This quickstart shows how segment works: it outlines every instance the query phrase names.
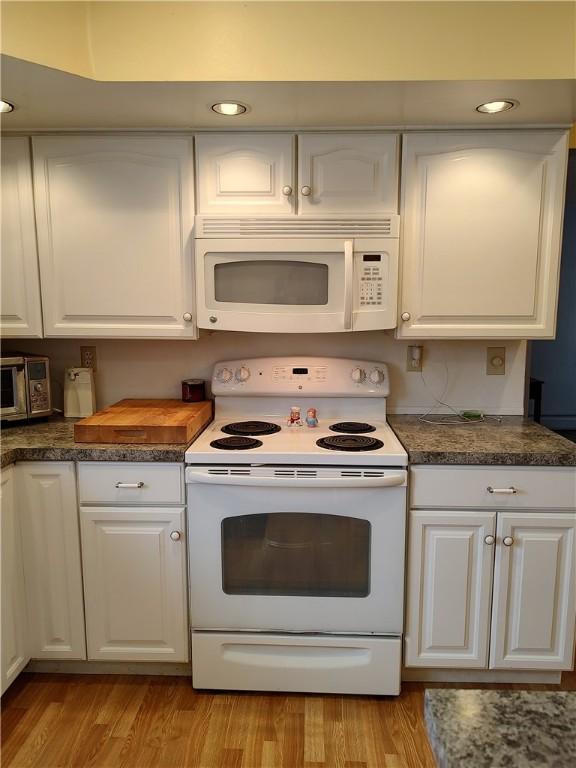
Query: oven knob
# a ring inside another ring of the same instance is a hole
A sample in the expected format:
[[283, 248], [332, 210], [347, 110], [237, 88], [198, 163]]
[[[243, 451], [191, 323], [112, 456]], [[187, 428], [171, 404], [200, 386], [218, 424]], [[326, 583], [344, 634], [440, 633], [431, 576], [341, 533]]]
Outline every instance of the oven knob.
[[220, 382], [224, 384], [229, 383], [233, 377], [233, 373], [230, 369], [225, 367], [226, 368], [219, 369], [216, 374], [216, 379]]
[[370, 372], [369, 377], [371, 383], [376, 384], [380, 384], [384, 381], [385, 377], [384, 373], [381, 369], [375, 368]]
[[244, 382], [248, 380], [250, 376], [250, 371], [244, 365], [236, 370], [235, 378], [239, 382]]
[[365, 371], [361, 368], [357, 368], [352, 369], [351, 376], [352, 380], [356, 383], [361, 383], [365, 380], [366, 376]]

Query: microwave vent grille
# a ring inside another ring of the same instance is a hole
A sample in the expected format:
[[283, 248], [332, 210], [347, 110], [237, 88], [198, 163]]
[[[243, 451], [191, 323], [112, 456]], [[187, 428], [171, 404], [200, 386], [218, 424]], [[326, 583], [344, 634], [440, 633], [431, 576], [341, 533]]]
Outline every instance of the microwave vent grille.
[[203, 238], [309, 237], [382, 237], [397, 238], [399, 231], [399, 216], [395, 214], [374, 218], [341, 218], [335, 219], [315, 217], [272, 218], [268, 217], [196, 217], [196, 238]]

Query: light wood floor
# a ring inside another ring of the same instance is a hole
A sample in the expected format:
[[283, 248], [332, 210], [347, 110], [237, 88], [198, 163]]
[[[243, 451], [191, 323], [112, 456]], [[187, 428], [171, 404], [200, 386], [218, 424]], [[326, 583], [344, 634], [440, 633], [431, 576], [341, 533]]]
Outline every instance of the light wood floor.
[[[377, 697], [226, 693], [214, 694], [194, 691], [188, 678], [140, 676], [22, 674], [2, 699], [2, 768], [10, 768], [180, 768], [434, 768], [435, 764], [428, 744], [422, 714], [424, 684], [404, 683], [401, 697]], [[576, 674], [564, 675], [562, 688], [576, 690]]]

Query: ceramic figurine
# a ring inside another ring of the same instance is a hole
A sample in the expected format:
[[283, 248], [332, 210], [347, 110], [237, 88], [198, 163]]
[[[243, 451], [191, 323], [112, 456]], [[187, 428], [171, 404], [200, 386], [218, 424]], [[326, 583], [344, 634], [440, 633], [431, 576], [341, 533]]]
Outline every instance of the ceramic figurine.
[[287, 420], [287, 426], [301, 426], [303, 423], [301, 417], [301, 412], [299, 406], [291, 406], [290, 414]]
[[306, 418], [305, 420], [308, 427], [313, 428], [317, 427], [318, 425], [317, 409], [312, 407], [307, 410]]

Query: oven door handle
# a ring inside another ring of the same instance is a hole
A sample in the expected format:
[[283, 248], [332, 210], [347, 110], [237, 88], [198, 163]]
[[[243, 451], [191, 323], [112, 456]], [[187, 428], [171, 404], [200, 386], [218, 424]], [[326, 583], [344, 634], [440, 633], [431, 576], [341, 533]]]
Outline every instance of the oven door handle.
[[259, 476], [228, 474], [213, 474], [201, 468], [186, 468], [186, 482], [219, 485], [283, 487], [298, 488], [306, 487], [327, 488], [360, 487], [364, 488], [375, 487], [390, 487], [406, 485], [407, 475], [406, 470], [391, 471], [380, 477], [310, 477], [278, 476]]

